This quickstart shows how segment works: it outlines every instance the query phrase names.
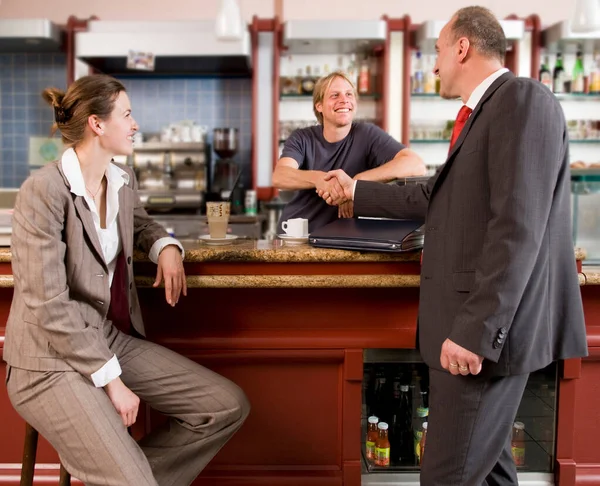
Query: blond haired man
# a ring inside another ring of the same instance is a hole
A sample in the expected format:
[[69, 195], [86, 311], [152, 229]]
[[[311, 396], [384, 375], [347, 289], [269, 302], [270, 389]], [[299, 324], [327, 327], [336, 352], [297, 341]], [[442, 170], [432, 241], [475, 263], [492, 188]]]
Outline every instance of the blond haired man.
[[326, 180], [327, 172], [339, 168], [354, 179], [386, 182], [403, 177], [425, 175], [425, 165], [419, 157], [378, 127], [369, 123], [359, 123], [354, 121], [357, 105], [357, 91], [351, 80], [343, 72], [335, 72], [317, 81], [313, 95], [313, 110], [320, 125], [297, 130], [288, 139], [273, 174], [273, 185], [279, 189], [298, 191], [284, 209], [280, 223], [290, 218], [302, 217], [308, 219], [310, 232], [340, 217], [352, 217], [352, 201], [341, 205], [339, 209], [328, 205], [318, 196], [317, 191], [330, 192], [343, 195], [343, 190], [336, 179]]

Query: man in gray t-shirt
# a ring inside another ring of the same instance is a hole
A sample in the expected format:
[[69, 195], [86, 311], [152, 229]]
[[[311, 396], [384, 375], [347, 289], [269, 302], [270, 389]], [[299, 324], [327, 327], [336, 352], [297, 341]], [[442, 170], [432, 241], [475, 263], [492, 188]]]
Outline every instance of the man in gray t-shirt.
[[313, 110], [320, 125], [294, 131], [285, 143], [282, 154], [273, 173], [273, 184], [277, 189], [297, 191], [292, 199], [284, 208], [278, 227], [278, 233], [282, 233], [281, 223], [291, 218], [306, 218], [309, 222], [309, 233], [341, 217], [353, 217], [351, 200], [339, 207], [329, 205], [316, 193], [320, 188], [326, 192], [344, 194], [336, 179], [325, 181], [328, 170], [343, 169], [351, 178], [385, 182], [404, 177], [424, 175], [426, 170], [423, 161], [412, 151], [373, 124], [353, 121], [357, 105], [355, 87], [344, 73], [334, 72], [316, 82], [313, 97]]

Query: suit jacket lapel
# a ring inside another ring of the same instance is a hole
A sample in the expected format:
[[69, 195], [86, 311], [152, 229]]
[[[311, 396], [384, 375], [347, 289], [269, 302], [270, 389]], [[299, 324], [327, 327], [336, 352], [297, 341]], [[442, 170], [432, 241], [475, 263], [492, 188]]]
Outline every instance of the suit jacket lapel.
[[102, 263], [106, 270], [108, 270], [98, 236], [98, 234], [94, 223], [92, 214], [84, 197], [74, 195], [74, 204], [80, 219], [81, 219], [84, 229], [88, 237], [99, 261]]
[[129, 186], [123, 185], [119, 190], [119, 209], [117, 217], [119, 231], [122, 242], [123, 251], [126, 258], [132, 255], [133, 247], [133, 212], [134, 192]]
[[492, 85], [488, 88], [479, 102], [474, 109], [462, 130], [455, 144], [449, 153], [445, 164], [433, 187], [432, 191], [431, 198], [441, 183], [445, 178], [455, 158], [456, 153], [463, 143], [477, 117], [478, 117], [483, 105], [495, 92], [503, 84], [515, 76], [509, 72], [502, 75], [492, 83]]

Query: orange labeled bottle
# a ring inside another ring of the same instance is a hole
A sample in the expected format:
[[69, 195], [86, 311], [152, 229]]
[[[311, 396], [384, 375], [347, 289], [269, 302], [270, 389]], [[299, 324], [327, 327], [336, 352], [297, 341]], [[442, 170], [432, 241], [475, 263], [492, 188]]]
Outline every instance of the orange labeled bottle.
[[420, 448], [419, 461], [421, 465], [423, 460], [425, 449], [426, 441], [428, 425], [428, 422], [424, 422], [422, 425], [423, 431], [422, 430], [422, 435], [420, 441]]
[[521, 422], [514, 422], [513, 427], [511, 445], [511, 449], [513, 458], [516, 466], [525, 466], [525, 437], [524, 424]]
[[379, 421], [378, 417], [374, 416], [368, 417], [368, 426], [366, 440], [366, 456], [368, 461], [373, 462], [375, 461], [375, 449], [376, 443], [378, 436], [378, 430], [377, 425]]
[[388, 437], [388, 424], [384, 422], [380, 422], [378, 425], [378, 437], [376, 442], [375, 455], [375, 464], [378, 466], [389, 467], [390, 463], [390, 443]]

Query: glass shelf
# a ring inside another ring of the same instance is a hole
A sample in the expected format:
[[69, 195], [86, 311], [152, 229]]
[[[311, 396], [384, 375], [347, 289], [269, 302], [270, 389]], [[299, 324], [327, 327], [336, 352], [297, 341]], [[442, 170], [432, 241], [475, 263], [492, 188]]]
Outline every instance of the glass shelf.
[[556, 98], [560, 100], [571, 101], [600, 101], [600, 94], [574, 93], [558, 93], [560, 94], [555, 94]]
[[413, 98], [422, 99], [438, 99], [443, 100], [445, 99], [440, 97], [439, 93], [411, 93], [411, 97]]
[[[308, 100], [312, 101], [313, 98], [312, 95], [302, 94], [280, 94], [280, 100], [300, 101], [304, 100]], [[359, 94], [358, 100], [371, 100], [375, 101], [381, 98], [381, 94]]]
[[573, 139], [568, 141], [571, 144], [575, 143], [576, 144], [600, 144], [600, 139]]
[[449, 144], [451, 140], [439, 139], [412, 139], [408, 142], [411, 144]]

